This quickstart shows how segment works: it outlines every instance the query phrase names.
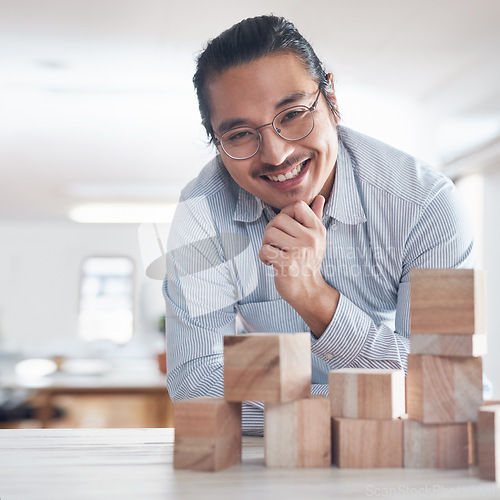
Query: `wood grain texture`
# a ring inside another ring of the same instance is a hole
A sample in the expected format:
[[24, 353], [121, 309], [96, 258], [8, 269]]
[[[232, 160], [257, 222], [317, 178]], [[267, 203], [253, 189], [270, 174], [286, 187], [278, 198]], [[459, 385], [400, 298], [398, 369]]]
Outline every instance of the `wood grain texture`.
[[[243, 436], [242, 463], [216, 473], [204, 473], [173, 469], [174, 429], [158, 428], [153, 429], [86, 429], [0, 430], [0, 495], [3, 500], [134, 500], [199, 499], [236, 500], [249, 498], [258, 500], [283, 498], [287, 500], [330, 499], [365, 500], [369, 497], [382, 499], [435, 498], [443, 500], [498, 498], [498, 483], [479, 479], [477, 475], [464, 470], [416, 469], [403, 468], [391, 469], [341, 469], [334, 467], [317, 469], [313, 468], [266, 468], [264, 462], [264, 438]], [[439, 490], [435, 491], [432, 485], [438, 485]]]
[[465, 357], [477, 357], [487, 355], [487, 335], [455, 335], [447, 334], [443, 335], [433, 334], [420, 334], [412, 333], [410, 336], [411, 354], [425, 354], [442, 356]]
[[469, 437], [469, 423], [449, 424], [425, 424], [412, 420], [404, 420], [403, 426], [404, 430], [404, 466], [411, 468], [468, 469], [470, 452]]
[[396, 468], [403, 467], [403, 421], [399, 419], [390, 420], [366, 419], [332, 418], [332, 439], [333, 463], [340, 468]]
[[306, 398], [286, 403], [265, 403], [265, 410], [264, 438], [265, 446], [265, 462], [267, 467], [331, 467], [331, 437], [330, 412], [329, 401], [327, 397], [318, 395], [313, 395]]
[[468, 434], [469, 456], [468, 462], [470, 466], [477, 466], [477, 422], [468, 422], [467, 426]]
[[479, 470], [479, 477], [483, 479], [500, 482], [500, 405], [482, 406], [479, 412], [477, 426], [477, 454]]
[[175, 440], [174, 457], [174, 468], [204, 471], [217, 471], [241, 462], [241, 403], [229, 402], [219, 398], [207, 398], [203, 397], [174, 403]]
[[331, 407], [331, 417], [370, 419], [393, 419], [405, 414], [405, 378], [404, 371], [400, 370], [376, 369], [360, 369], [348, 368], [329, 372], [329, 392]]
[[224, 398], [229, 401], [239, 401], [286, 402], [306, 397], [310, 394], [311, 386], [311, 366], [310, 333], [297, 333], [295, 334], [249, 334], [224, 337]]
[[461, 335], [486, 334], [486, 309], [485, 282], [484, 271], [469, 269], [412, 269], [410, 273], [410, 302], [411, 334], [442, 334]]
[[448, 357], [414, 354], [408, 355], [407, 386], [407, 410], [409, 419], [425, 423], [462, 423], [477, 421], [478, 408], [483, 404], [482, 369], [482, 358], [474, 358]]

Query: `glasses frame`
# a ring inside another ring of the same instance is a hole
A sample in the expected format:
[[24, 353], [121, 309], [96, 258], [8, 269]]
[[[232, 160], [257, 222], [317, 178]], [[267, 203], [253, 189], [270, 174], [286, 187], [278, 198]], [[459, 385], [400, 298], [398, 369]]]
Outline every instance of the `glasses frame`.
[[[262, 139], [261, 133], [258, 130], [271, 125], [277, 135], [281, 138], [289, 142], [295, 142], [303, 139], [313, 132], [315, 124], [313, 112], [316, 110], [321, 92], [321, 88], [319, 88], [315, 100], [311, 106], [299, 105], [292, 106], [285, 109], [276, 114], [272, 121], [256, 128], [248, 126], [240, 126], [232, 128], [224, 132], [218, 140], [215, 136], [213, 141], [216, 146], [220, 146], [226, 155], [230, 158], [236, 160], [245, 160], [253, 157], [259, 152]], [[275, 124], [277, 117], [295, 108], [307, 109], [311, 114], [312, 120], [312, 126], [310, 131], [302, 137], [295, 139], [289, 139], [282, 136], [281, 131]], [[258, 143], [256, 151], [251, 155], [242, 158], [234, 157], [226, 151], [222, 142], [224, 136], [239, 129], [253, 129], [257, 134]]]

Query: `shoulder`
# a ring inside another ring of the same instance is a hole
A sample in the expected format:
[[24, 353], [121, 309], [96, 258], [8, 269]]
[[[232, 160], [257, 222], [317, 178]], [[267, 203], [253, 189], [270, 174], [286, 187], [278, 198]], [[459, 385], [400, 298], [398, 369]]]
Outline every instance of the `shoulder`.
[[197, 177], [188, 183], [182, 191], [179, 202], [189, 200], [202, 199], [206, 200], [211, 198], [226, 197], [228, 202], [237, 195], [234, 181], [228, 173], [219, 157], [217, 155], [205, 165]]
[[187, 184], [182, 191], [173, 220], [170, 227], [169, 240], [179, 242], [196, 241], [203, 238], [212, 237], [221, 231], [227, 230], [231, 227], [234, 212], [238, 197], [237, 185], [230, 176], [219, 158], [215, 157], [206, 164], [197, 177]]
[[339, 130], [339, 140], [347, 150], [352, 160], [355, 175], [361, 185], [374, 189], [378, 189], [389, 195], [396, 197], [403, 201], [423, 206], [436, 194], [444, 188], [449, 188], [452, 184], [450, 179], [433, 167], [411, 155], [378, 140], [348, 128], [341, 126]]

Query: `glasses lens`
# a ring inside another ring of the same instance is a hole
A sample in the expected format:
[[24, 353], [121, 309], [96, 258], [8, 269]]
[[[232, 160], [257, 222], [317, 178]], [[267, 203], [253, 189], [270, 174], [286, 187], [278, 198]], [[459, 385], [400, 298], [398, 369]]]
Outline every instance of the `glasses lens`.
[[225, 152], [231, 157], [237, 159], [244, 159], [253, 156], [257, 151], [259, 147], [259, 136], [257, 130], [247, 127], [238, 127], [225, 132], [220, 139], [221, 144]]
[[296, 106], [283, 111], [276, 116], [274, 120], [273, 125], [278, 134], [285, 139], [293, 141], [301, 139], [308, 135], [313, 129], [314, 121], [312, 112], [306, 106]]

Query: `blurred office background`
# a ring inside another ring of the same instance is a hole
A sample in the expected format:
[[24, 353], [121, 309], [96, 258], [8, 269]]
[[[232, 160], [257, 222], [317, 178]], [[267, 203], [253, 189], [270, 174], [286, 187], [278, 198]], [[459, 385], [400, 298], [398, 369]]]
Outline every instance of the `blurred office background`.
[[[494, 397], [500, 400], [500, 318], [496, 305], [500, 300], [500, 234], [497, 221], [500, 210], [500, 3], [496, 0], [310, 0], [256, 0], [252, 2], [141, 0], [0, 0], [0, 381], [0, 401], [15, 409], [27, 400], [47, 412], [43, 425], [129, 426], [156, 425], [164, 418], [161, 395], [165, 379], [155, 358], [164, 350], [164, 307], [160, 281], [145, 274], [155, 275], [153, 265], [162, 255], [170, 215], [182, 188], [214, 154], [201, 127], [192, 82], [196, 55], [208, 40], [244, 17], [268, 13], [288, 16], [311, 42], [327, 68], [333, 72], [343, 123], [416, 155], [447, 173], [458, 185], [470, 207], [477, 232], [479, 266], [487, 271], [488, 291], [489, 352], [484, 369], [494, 385]], [[136, 414], [130, 421], [116, 419], [116, 414]]]

